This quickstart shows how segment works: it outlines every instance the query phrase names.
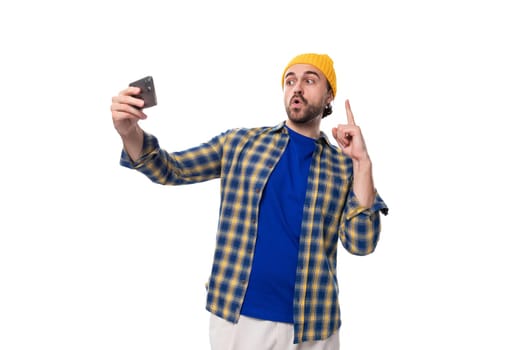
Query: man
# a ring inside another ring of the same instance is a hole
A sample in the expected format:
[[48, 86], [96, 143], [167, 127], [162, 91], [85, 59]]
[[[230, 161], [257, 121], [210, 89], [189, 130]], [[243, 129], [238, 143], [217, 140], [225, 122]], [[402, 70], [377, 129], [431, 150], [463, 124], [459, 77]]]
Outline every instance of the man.
[[210, 339], [213, 350], [280, 349], [339, 349], [339, 329], [341, 324], [336, 271], [336, 254], [338, 239], [351, 254], [364, 255], [374, 252], [380, 233], [380, 212], [387, 214], [388, 209], [375, 190], [372, 173], [372, 165], [360, 128], [356, 125], [348, 99], [345, 103], [347, 123], [333, 128], [332, 135], [340, 147], [334, 147], [320, 129], [321, 119], [332, 113], [332, 103], [337, 91], [336, 77], [331, 58], [324, 54], [307, 53], [294, 57], [284, 69], [282, 82], [287, 120], [273, 127], [231, 129], [196, 147], [183, 151], [170, 153], [160, 148], [156, 138], [142, 130], [138, 122], [147, 117], [141, 109], [143, 101], [135, 97], [141, 89], [129, 87], [113, 98], [111, 107], [114, 126], [123, 140], [121, 165], [140, 171], [156, 183], [174, 185], [193, 183], [219, 178], [221, 182], [221, 202], [214, 260], [208, 284], [206, 309], [210, 311]]

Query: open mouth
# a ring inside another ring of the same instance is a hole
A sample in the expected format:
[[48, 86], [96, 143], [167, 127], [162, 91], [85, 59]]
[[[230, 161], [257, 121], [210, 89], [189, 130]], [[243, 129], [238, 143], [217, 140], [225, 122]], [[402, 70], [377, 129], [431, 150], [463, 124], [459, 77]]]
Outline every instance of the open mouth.
[[299, 107], [301, 105], [305, 104], [305, 102], [306, 102], [302, 96], [295, 96], [291, 98], [290, 102], [290, 106], [293, 107]]

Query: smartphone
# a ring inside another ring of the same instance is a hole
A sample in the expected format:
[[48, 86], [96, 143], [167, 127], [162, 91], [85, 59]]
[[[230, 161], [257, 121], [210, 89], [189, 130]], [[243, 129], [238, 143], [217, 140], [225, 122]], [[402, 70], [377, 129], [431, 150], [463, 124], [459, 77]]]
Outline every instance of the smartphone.
[[151, 76], [147, 76], [143, 78], [133, 82], [128, 85], [140, 88], [140, 93], [134, 97], [140, 98], [144, 100], [144, 106], [141, 108], [146, 108], [154, 106], [157, 104], [157, 100], [153, 78]]

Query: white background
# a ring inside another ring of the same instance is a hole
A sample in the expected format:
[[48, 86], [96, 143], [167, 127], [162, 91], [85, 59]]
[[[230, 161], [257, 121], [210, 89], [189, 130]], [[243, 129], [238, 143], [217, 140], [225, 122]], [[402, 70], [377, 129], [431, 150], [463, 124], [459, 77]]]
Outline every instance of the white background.
[[161, 187], [138, 173], [118, 166], [121, 142], [112, 125], [109, 108], [112, 98], [131, 81], [151, 74], [155, 79], [159, 103], [141, 126], [158, 137], [162, 146], [172, 151], [195, 145], [231, 127], [273, 125], [285, 119], [280, 80], [283, 67], [296, 54], [306, 52], [328, 53], [334, 60], [339, 82], [333, 115], [323, 121], [323, 131], [345, 121], [344, 100], [349, 97], [357, 122], [363, 130], [374, 165], [376, 186], [390, 208], [390, 215], [383, 218], [383, 234], [375, 254], [359, 258], [339, 250], [339, 274], [343, 323], [341, 334], [342, 349], [525, 349], [525, 317], [523, 197], [523, 128], [525, 87], [524, 21], [518, 0], [480, 1], [299, 1], [263, 2], [206, 0], [189, 2], [133, 1], [78, 2], [70, 1], [7, 1], [0, 4], [1, 201], [0, 228], [0, 349], [151, 349], [208, 348], [208, 320], [204, 284], [210, 271], [219, 198], [217, 181], [183, 187]]

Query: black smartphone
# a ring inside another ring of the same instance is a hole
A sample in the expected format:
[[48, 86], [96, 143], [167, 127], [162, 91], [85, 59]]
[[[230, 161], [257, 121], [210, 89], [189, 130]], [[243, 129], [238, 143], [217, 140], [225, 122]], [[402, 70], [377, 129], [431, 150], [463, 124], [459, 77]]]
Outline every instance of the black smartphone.
[[140, 87], [140, 93], [136, 97], [144, 100], [144, 106], [141, 108], [146, 108], [154, 106], [157, 104], [157, 100], [153, 78], [151, 76], [147, 76], [143, 78], [129, 84], [129, 86]]

